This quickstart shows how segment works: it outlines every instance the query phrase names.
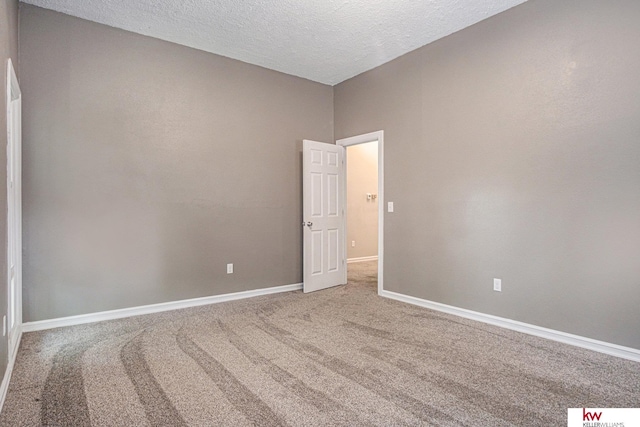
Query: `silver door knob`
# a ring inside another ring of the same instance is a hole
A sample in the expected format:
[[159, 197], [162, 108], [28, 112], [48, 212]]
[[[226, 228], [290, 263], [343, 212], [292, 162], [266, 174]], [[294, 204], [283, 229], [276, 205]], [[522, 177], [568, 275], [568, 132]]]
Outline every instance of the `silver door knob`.
[[310, 227], [314, 224], [311, 222], [307, 222], [306, 225]]

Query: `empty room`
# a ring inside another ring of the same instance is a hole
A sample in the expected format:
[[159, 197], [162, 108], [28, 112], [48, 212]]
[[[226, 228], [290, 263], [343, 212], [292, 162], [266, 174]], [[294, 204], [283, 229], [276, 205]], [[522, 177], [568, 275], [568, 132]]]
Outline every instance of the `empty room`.
[[0, 312], [3, 334], [0, 343], [0, 426], [529, 426], [640, 425], [640, 5], [636, 0], [376, 0], [280, 1], [188, 0], [0, 0], [1, 131], [7, 145], [1, 156], [5, 208], [0, 211]]

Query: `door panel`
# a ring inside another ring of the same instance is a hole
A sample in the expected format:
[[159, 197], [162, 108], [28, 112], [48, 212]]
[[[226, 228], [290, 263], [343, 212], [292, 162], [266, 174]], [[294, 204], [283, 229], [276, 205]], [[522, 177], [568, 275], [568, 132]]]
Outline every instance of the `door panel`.
[[322, 249], [323, 245], [322, 238], [322, 231], [311, 231], [312, 260], [311, 269], [311, 275], [317, 275], [322, 274]]
[[345, 186], [344, 147], [335, 145], [305, 140], [303, 150], [303, 183], [304, 271], [304, 292], [310, 292], [346, 283], [345, 237], [345, 214], [343, 205]]
[[312, 198], [311, 217], [318, 218], [322, 216], [322, 196], [323, 192], [322, 183], [322, 173], [311, 173], [311, 200]]
[[328, 204], [327, 215], [333, 217], [337, 217], [339, 214], [338, 209], [339, 203], [338, 199], [339, 195], [339, 187], [338, 189], [339, 182], [339, 178], [337, 174], [328, 174], [327, 177], [328, 184], [327, 187], [327, 194]]
[[327, 250], [328, 254], [328, 272], [335, 272], [339, 267], [339, 231], [336, 229], [330, 229], [327, 231], [328, 237], [328, 246]]

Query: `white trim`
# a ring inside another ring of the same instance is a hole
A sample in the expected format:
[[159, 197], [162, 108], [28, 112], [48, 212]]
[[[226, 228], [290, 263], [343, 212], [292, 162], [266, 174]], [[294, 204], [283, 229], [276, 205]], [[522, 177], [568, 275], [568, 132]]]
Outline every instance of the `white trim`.
[[430, 309], [489, 324], [535, 336], [587, 349], [606, 354], [638, 362], [640, 362], [640, 349], [635, 349], [563, 332], [504, 318], [447, 305], [389, 291], [383, 291], [380, 295], [384, 297]]
[[[21, 104], [22, 100], [20, 87], [11, 58], [8, 58], [7, 63], [6, 83], [7, 151], [7, 282], [7, 308], [6, 331], [8, 354], [14, 354], [17, 350], [20, 341], [20, 326], [22, 322], [22, 192], [22, 172], [22, 136], [21, 117], [22, 111]], [[13, 287], [12, 284], [12, 270], [13, 274]], [[13, 188], [10, 186], [13, 181]]]
[[19, 345], [21, 341], [22, 331], [19, 324], [17, 332], [18, 337], [17, 340], [17, 344], [14, 349], [12, 353], [8, 354], [8, 361], [6, 369], [4, 374], [3, 379], [0, 385], [0, 413], [1, 413], [5, 400], [8, 390], [10, 382], [18, 351]]
[[273, 287], [205, 297], [161, 303], [135, 307], [100, 312], [66, 317], [46, 320], [22, 323], [22, 332], [30, 332], [97, 322], [168, 311], [231, 301], [278, 293], [302, 290], [302, 283], [295, 284]]
[[378, 260], [378, 256], [376, 255], [377, 256], [357, 257], [347, 259], [347, 262], [348, 264], [353, 263], [364, 262]]
[[[359, 144], [378, 141], [378, 201], [379, 205], [378, 214], [378, 293], [380, 296], [384, 290], [383, 286], [384, 248], [384, 207], [385, 203], [384, 192], [384, 130], [378, 131], [342, 139], [336, 141], [336, 144], [346, 147]], [[344, 207], [346, 204], [346, 190], [343, 202]], [[345, 227], [346, 225], [346, 217], [345, 219]]]
[[11, 58], [8, 58], [7, 63], [7, 96], [8, 100], [16, 100], [21, 98], [21, 92], [16, 74], [12, 62]]

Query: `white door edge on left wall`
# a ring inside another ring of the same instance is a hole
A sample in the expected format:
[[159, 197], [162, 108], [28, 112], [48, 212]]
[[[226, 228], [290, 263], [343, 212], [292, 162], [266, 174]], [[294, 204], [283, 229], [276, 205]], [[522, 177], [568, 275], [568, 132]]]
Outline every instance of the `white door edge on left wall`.
[[7, 297], [6, 318], [3, 314], [3, 333], [7, 333], [8, 349], [8, 363], [0, 387], [0, 412], [4, 403], [21, 338], [22, 312], [22, 222], [21, 195], [21, 139], [22, 135], [21, 122], [21, 92], [13, 64], [10, 57], [7, 62], [6, 102], [7, 112], [7, 209]]

